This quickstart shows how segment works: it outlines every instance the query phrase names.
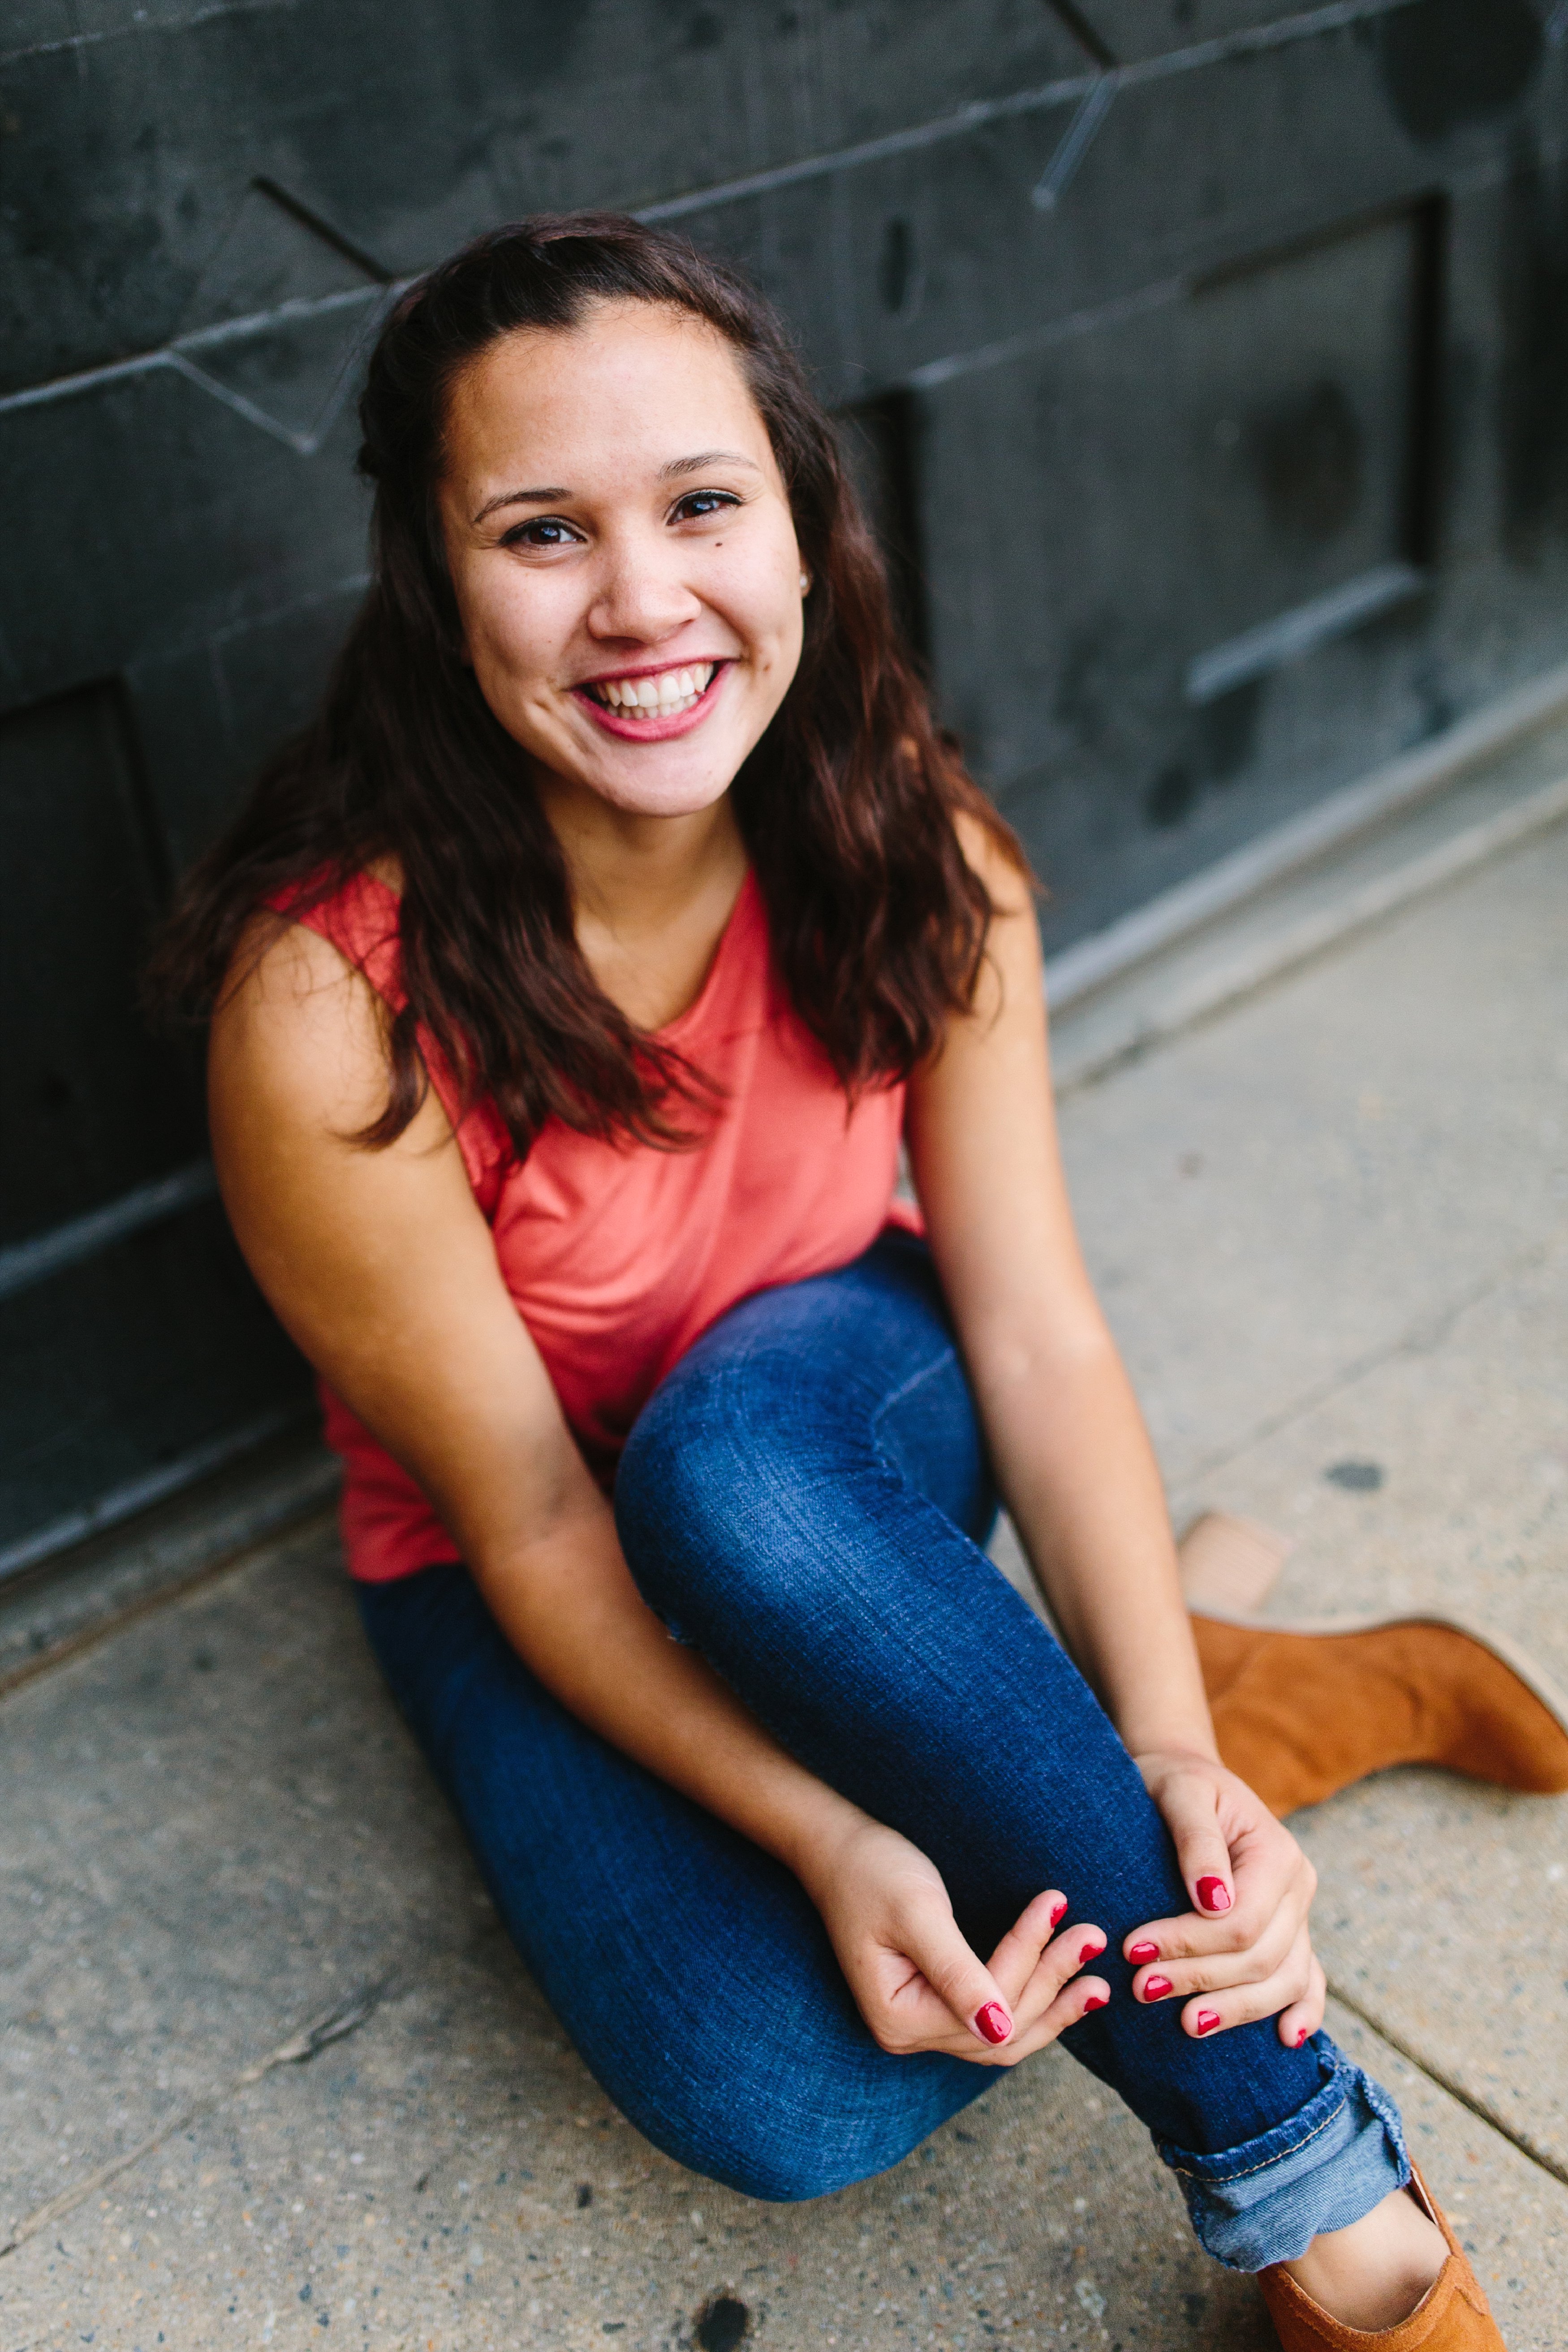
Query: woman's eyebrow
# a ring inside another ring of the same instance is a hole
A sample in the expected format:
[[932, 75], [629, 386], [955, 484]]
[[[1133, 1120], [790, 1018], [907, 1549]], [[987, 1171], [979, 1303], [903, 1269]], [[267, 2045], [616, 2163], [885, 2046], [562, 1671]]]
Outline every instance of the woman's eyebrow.
[[715, 464], [738, 464], [759, 473], [763, 470], [755, 461], [740, 453], [724, 450], [712, 450], [667, 462], [660, 470], [660, 479], [669, 479], [701, 471]]
[[517, 503], [545, 503], [567, 499], [572, 495], [567, 488], [557, 485], [538, 488], [515, 489], [500, 494], [487, 501], [472, 519], [475, 524], [481, 522], [492, 513], [506, 506]]

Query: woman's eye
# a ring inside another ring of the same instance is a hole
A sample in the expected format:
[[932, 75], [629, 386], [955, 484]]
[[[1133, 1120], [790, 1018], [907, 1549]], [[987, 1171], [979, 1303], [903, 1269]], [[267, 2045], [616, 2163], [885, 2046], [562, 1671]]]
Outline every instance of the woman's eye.
[[687, 494], [676, 505], [674, 510], [674, 520], [700, 520], [722, 510], [737, 506], [739, 501], [733, 494], [716, 490], [705, 490]]
[[576, 543], [580, 536], [569, 524], [558, 519], [545, 517], [532, 519], [513, 528], [504, 535], [502, 544], [508, 547], [553, 548]]

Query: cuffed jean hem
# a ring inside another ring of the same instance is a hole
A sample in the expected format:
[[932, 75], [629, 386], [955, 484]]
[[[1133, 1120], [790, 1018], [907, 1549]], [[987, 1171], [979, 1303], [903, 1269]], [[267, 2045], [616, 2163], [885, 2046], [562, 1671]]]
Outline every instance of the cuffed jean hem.
[[1208, 2157], [1158, 2144], [1162, 2159], [1177, 2174], [1195, 2232], [1208, 2253], [1227, 2267], [1250, 2273], [1301, 2255], [1316, 2235], [1348, 2226], [1410, 2180], [1411, 2171], [1399, 2113], [1386, 2093], [1321, 2032], [1312, 2044], [1324, 2076], [1319, 2091], [1288, 2120], [1253, 2139]]

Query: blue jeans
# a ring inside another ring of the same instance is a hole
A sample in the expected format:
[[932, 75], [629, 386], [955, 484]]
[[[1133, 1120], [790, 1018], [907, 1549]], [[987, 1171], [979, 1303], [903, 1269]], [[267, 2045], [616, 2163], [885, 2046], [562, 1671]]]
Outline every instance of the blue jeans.
[[[1409, 2177], [1399, 2118], [1387, 2095], [1323, 2036], [1288, 2051], [1268, 2021], [1198, 2042], [1180, 2031], [1177, 2005], [1137, 2005], [1118, 1948], [1131, 1927], [1189, 1907], [1166, 1832], [1115, 1731], [1076, 1668], [980, 1550], [996, 1510], [981, 1436], [942, 1299], [922, 1244], [891, 1233], [846, 1270], [751, 1297], [721, 1319], [669, 1373], [634, 1427], [615, 1486], [616, 1517], [632, 1575], [671, 1632], [696, 1645], [760, 1720], [809, 1768], [936, 1860], [969, 1940], [984, 1956], [1035, 1894], [1052, 1885], [1106, 1934], [1111, 2003], [1068, 2030], [1062, 2045], [1139, 2115], [1180, 2179], [1199, 2240], [1223, 2263], [1249, 2271], [1300, 2253], [1316, 2233], [1354, 2221]], [[761, 2199], [808, 2199], [888, 2168], [994, 2082], [991, 2071], [945, 2055], [888, 2056], [864, 2029], [814, 1909], [789, 1872], [575, 1721], [511, 1652], [462, 1566], [444, 1563], [360, 1594], [364, 1621], [389, 1684], [451, 1798], [516, 1944], [596, 2079], [645, 2136], [691, 2168]]]

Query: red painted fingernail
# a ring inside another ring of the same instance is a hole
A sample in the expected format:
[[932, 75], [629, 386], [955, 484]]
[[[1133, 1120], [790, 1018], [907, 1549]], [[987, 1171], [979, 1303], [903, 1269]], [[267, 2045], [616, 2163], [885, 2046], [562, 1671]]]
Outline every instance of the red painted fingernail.
[[999, 2003], [993, 2001], [986, 2003], [976, 2012], [975, 2023], [985, 2039], [993, 2045], [998, 2044], [1007, 2039], [1011, 2030], [1011, 2021]]
[[1205, 2010], [1198, 2012], [1196, 2021], [1196, 2031], [1198, 2035], [1205, 2035], [1220, 2026], [1221, 2021], [1218, 2013]]
[[1150, 2001], [1164, 1999], [1171, 1994], [1173, 1988], [1171, 1980], [1162, 1975], [1155, 1975], [1145, 1979], [1141, 1998]]
[[1101, 2009], [1108, 2005], [1108, 1996], [1097, 1993], [1088, 1995], [1084, 2001], [1084, 2009], [1085, 2012]]
[[1302, 2026], [1298, 2032], [1295, 2042], [1295, 2046], [1299, 2048], [1304, 2045], [1309, 2038], [1309, 2030]]
[[1080, 1965], [1086, 1963], [1091, 1959], [1098, 1956], [1103, 1948], [1103, 1940], [1092, 1940], [1082, 1947], [1080, 1953]]
[[1131, 1946], [1128, 1955], [1130, 1961], [1139, 1966], [1160, 1958], [1159, 1948], [1152, 1942], [1145, 1940]]
[[1200, 1905], [1211, 1913], [1224, 1913], [1231, 1907], [1231, 1895], [1223, 1879], [1209, 1874], [1197, 1880], [1197, 1888]]
[[1062, 1897], [1053, 1906], [1050, 1916], [1050, 1925], [1053, 1931], [1065, 1916], [1069, 1906], [1066, 1897]]

